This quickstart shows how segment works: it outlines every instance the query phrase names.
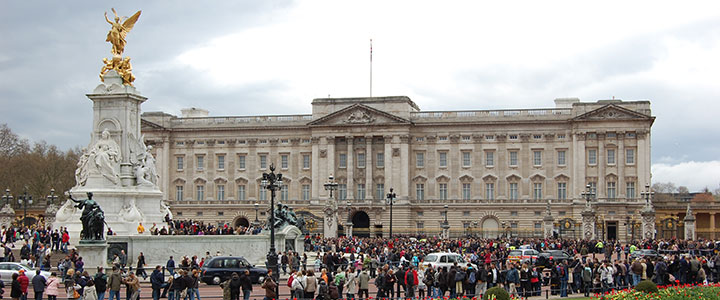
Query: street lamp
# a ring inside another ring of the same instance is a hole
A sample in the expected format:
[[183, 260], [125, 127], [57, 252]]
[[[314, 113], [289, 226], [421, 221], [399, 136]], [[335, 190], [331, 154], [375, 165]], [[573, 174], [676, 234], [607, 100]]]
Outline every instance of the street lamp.
[[324, 185], [325, 190], [329, 191], [329, 198], [334, 200], [333, 195], [333, 191], [338, 189], [338, 183], [334, 181], [334, 178], [331, 174], [329, 177], [329, 181], [326, 183]]
[[393, 191], [393, 188], [390, 188], [389, 192], [386, 197], [387, 197], [386, 203], [390, 206], [390, 226], [389, 237], [392, 238], [393, 222], [393, 206], [395, 202], [396, 195]]
[[27, 191], [27, 187], [25, 187], [25, 192], [24, 190], [23, 195], [18, 197], [18, 204], [22, 205], [24, 210], [23, 219], [23, 224], [24, 226], [26, 221], [27, 215], [27, 206], [28, 204], [32, 205], [33, 204], [32, 195], [28, 195]]
[[5, 203], [5, 205], [9, 205], [12, 201], [13, 200], [13, 196], [10, 193], [10, 189], [8, 188], [6, 188], [5, 193], [2, 197], [2, 199]]
[[47, 205], [49, 205], [54, 204], [58, 197], [55, 194], [55, 189], [53, 188], [51, 188], [50, 193], [51, 194], [46, 197], [47, 199]]
[[645, 191], [643, 191], [640, 193], [643, 198], [644, 198], [646, 202], [646, 206], [648, 207], [651, 205], [650, 202], [654, 194], [655, 193], [650, 190], [650, 185], [648, 182], [645, 187]]
[[595, 193], [592, 189], [592, 185], [588, 184], [586, 186], [586, 191], [582, 192], [581, 191], [581, 195], [586, 201], [586, 207], [588, 210], [591, 206], [591, 200], [595, 197]]
[[[270, 248], [267, 256], [268, 264], [267, 262], [268, 268], [272, 270], [274, 279], [276, 283], [279, 282], [278, 256], [277, 255], [275, 245], [275, 225], [274, 202], [277, 189], [278, 191], [283, 185], [281, 173], [274, 174], [275, 167], [274, 164], [270, 164], [270, 173], [263, 173], [262, 176], [261, 187], [271, 191], [271, 196], [270, 211], [271, 217], [269, 226], [271, 231], [270, 238]], [[276, 295], [279, 295], [278, 284], [276, 287]]]

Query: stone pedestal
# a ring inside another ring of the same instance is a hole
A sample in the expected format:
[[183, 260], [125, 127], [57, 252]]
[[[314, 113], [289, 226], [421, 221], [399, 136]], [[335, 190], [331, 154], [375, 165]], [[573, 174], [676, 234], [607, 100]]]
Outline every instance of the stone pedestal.
[[0, 211], [0, 225], [5, 228], [9, 228], [12, 224], [12, 223], [15, 218], [15, 212], [13, 208], [8, 204], [5, 204]]
[[586, 209], [581, 213], [582, 217], [582, 232], [584, 240], [591, 240], [596, 239], [595, 225], [596, 217], [595, 211], [591, 209]]
[[101, 241], [97, 242], [93, 241], [85, 242], [87, 241], [81, 241], [75, 245], [78, 251], [81, 258], [82, 257], [85, 267], [83, 267], [91, 273], [95, 271], [98, 266], [107, 267], [107, 258], [108, 246], [105, 241]]
[[443, 223], [442, 225], [441, 223], [442, 234], [442, 238], [445, 239], [449, 239], [450, 237], [450, 225], [447, 223]]
[[543, 219], [543, 229], [544, 237], [547, 238], [552, 238], [553, 236], [553, 227], [554, 219], [552, 215], [550, 201], [548, 201], [546, 208], [546, 213]]
[[330, 206], [327, 206], [324, 210], [323, 231], [324, 237], [329, 238], [333, 238], [337, 237], [338, 233], [338, 224], [337, 209]]
[[656, 230], [655, 225], [655, 213], [654, 209], [650, 206], [646, 206], [641, 212], [642, 220], [642, 235], [644, 239], [654, 239]]
[[[128, 235], [137, 234], [136, 228], [141, 223], [151, 226], [152, 223], [163, 224], [165, 214], [170, 214], [170, 210], [163, 202], [163, 194], [157, 186], [158, 177], [154, 158], [144, 143], [140, 130], [140, 106], [146, 99], [134, 87], [123, 85], [120, 76], [113, 70], [105, 74], [105, 82], [97, 86], [92, 93], [86, 95], [93, 103], [93, 123], [90, 142], [79, 162], [76, 174], [76, 186], [69, 191], [77, 199], [87, 199], [87, 191], [94, 194], [93, 198], [104, 212], [106, 225], [119, 235]], [[81, 212], [75, 208], [73, 202], [69, 200], [59, 208], [55, 217], [54, 228], [67, 227], [72, 241], [78, 239], [82, 227], [79, 219]]]
[[351, 222], [347, 222], [342, 226], [344, 226], [345, 234], [346, 237], [352, 237], [353, 233], [353, 223]]
[[688, 204], [686, 212], [686, 215], [684, 219], [684, 239], [687, 240], [695, 240], [696, 238], [695, 221], [696, 221], [689, 203]]

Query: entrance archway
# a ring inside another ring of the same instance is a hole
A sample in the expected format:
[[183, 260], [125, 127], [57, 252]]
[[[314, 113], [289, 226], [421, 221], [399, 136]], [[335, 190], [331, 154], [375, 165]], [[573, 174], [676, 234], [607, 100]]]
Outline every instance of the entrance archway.
[[358, 211], [353, 214], [352, 220], [353, 228], [352, 232], [353, 236], [364, 237], [370, 237], [370, 221], [369, 217], [367, 213], [363, 211]]
[[485, 219], [482, 223], [482, 234], [483, 238], [498, 238], [500, 235], [500, 230], [498, 221], [494, 218], [490, 217]]
[[250, 224], [248, 219], [245, 217], [239, 217], [235, 219], [233, 223], [234, 227], [249, 227]]

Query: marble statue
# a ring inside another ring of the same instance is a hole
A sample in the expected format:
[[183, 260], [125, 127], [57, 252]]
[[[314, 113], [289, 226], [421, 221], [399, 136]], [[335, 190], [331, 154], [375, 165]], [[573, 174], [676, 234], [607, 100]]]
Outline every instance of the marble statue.
[[82, 149], [82, 154], [79, 159], [77, 164], [77, 168], [75, 172], [76, 186], [83, 186], [86, 184], [89, 174], [88, 161], [89, 163], [89, 154], [86, 147]]
[[114, 140], [110, 138], [110, 135], [106, 128], [101, 135], [101, 139], [97, 141], [90, 152], [89, 157], [94, 163], [97, 170], [106, 178], [114, 184], [119, 184], [119, 175], [117, 170], [120, 160], [120, 147]]
[[[292, 209], [286, 205], [278, 203], [276, 209], [271, 213], [275, 216], [274, 225], [275, 229], [280, 229], [285, 227], [289, 225], [295, 226], [303, 230], [302, 226], [304, 226], [304, 220], [301, 218], [299, 219]], [[270, 229], [271, 223], [270, 217], [268, 217], [265, 228], [266, 230]]]
[[122, 18], [118, 16], [116, 11], [112, 7], [112, 12], [115, 14], [114, 21], [110, 21], [107, 16], [107, 13], [105, 13], [105, 18], [107, 22], [111, 25], [111, 28], [107, 35], [106, 41], [111, 43], [112, 45], [111, 53], [114, 55], [122, 55], [124, 48], [126, 44], [126, 37], [128, 33], [132, 30], [135, 24], [139, 18], [141, 11], [136, 12], [134, 15], [122, 21]]
[[82, 209], [82, 214], [80, 219], [82, 224], [81, 236], [81, 240], [103, 240], [104, 228], [105, 221], [104, 220], [104, 213], [98, 204], [92, 198], [94, 193], [87, 192], [88, 199], [81, 200], [77, 200], [73, 198], [72, 194], [68, 193], [69, 199], [75, 203], [76, 203], [75, 208]]
[[156, 187], [159, 177], [156, 167], [155, 160], [151, 152], [153, 146], [145, 146], [142, 135], [139, 139], [135, 139], [132, 134], [129, 134], [127, 138], [131, 141], [130, 146], [131, 146], [130, 150], [131, 154], [130, 156], [136, 179], [137, 186], [149, 186]]

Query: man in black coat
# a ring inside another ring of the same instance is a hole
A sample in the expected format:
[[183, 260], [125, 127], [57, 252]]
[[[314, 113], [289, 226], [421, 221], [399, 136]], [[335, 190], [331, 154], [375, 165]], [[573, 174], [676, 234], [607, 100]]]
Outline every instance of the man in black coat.
[[164, 282], [164, 277], [161, 270], [161, 266], [159, 265], [157, 266], [156, 266], [152, 273], [151, 272], [150, 278], [152, 289], [152, 294], [153, 300], [159, 300], [161, 295], [161, 290], [163, 286]]
[[46, 281], [45, 277], [40, 274], [41, 270], [36, 270], [36, 274], [32, 280], [33, 289], [35, 297], [35, 300], [42, 300], [43, 298], [43, 293], [46, 286]]

